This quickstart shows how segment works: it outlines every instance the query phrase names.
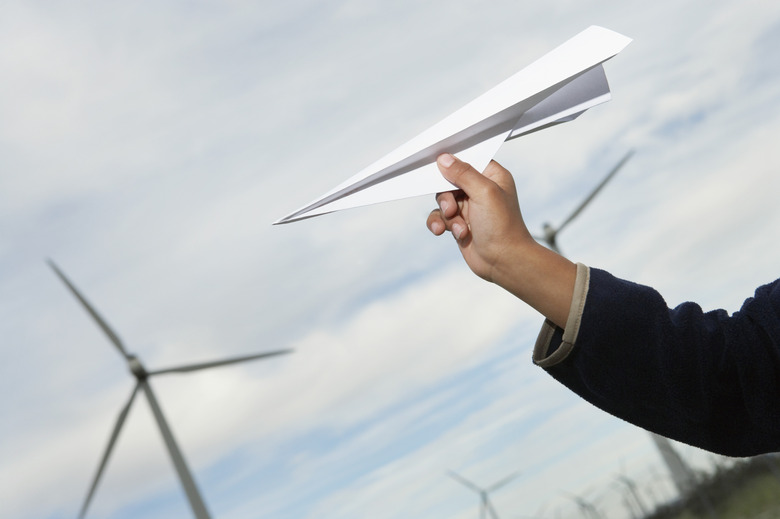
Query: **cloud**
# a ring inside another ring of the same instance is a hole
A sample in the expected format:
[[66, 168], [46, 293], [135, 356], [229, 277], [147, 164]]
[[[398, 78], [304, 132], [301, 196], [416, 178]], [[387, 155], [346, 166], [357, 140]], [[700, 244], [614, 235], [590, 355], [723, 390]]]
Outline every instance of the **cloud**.
[[[643, 433], [588, 407], [530, 364], [527, 353], [540, 319], [513, 298], [471, 276], [448, 238], [432, 239], [423, 225], [433, 200], [417, 199], [350, 211], [278, 228], [269, 222], [347, 177], [594, 21], [636, 38], [607, 68], [615, 99], [573, 123], [518, 139], [502, 149], [499, 160], [514, 172], [529, 227], [558, 222], [631, 146], [638, 154], [561, 238], [562, 249], [574, 258], [659, 287], [670, 302], [692, 299], [733, 309], [759, 284], [775, 277], [777, 248], [769, 237], [778, 223], [774, 209], [778, 90], [771, 52], [778, 33], [778, 7], [762, 2], [601, 6], [592, 2], [453, 4], [323, 2], [235, 3], [164, 2], [90, 8], [11, 2], [0, 22], [0, 146], [6, 173], [0, 175], [0, 330], [7, 361], [0, 370], [4, 426], [0, 429], [4, 510], [16, 517], [71, 516], [80, 503], [110, 428], [132, 385], [121, 359], [42, 261], [53, 256], [149, 368], [293, 346], [294, 356], [152, 382], [214, 514], [223, 517], [322, 517], [473, 516], [477, 500], [443, 473], [450, 467], [482, 484], [521, 468], [519, 479], [494, 497], [497, 509], [526, 514], [570, 506], [558, 491], [584, 492], [595, 482], [606, 488], [622, 458], [638, 478], [659, 462]], [[137, 401], [96, 498], [93, 514], [108, 517], [185, 515], [189, 513], [145, 402]], [[603, 506], [620, 510], [615, 491]]]

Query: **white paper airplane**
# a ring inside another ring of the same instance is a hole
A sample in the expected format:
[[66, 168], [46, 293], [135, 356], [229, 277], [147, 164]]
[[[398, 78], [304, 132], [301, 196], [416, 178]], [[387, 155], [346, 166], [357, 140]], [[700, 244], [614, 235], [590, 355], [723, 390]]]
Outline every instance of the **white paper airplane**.
[[572, 120], [588, 109], [609, 100], [611, 95], [602, 63], [619, 53], [631, 42], [630, 38], [604, 28], [591, 26], [457, 111], [322, 196], [273, 223], [281, 224], [349, 208], [381, 202], [453, 190], [453, 186], [443, 178], [435, 162], [439, 154], [447, 152], [470, 164], [479, 171], [483, 171], [505, 141], [555, 124]]

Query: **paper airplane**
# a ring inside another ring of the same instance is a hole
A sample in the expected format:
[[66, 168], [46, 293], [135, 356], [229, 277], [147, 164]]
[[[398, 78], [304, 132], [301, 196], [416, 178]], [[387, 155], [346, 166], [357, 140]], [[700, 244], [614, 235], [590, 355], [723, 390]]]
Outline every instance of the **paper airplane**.
[[630, 38], [604, 28], [591, 26], [438, 123], [320, 197], [274, 223], [281, 224], [340, 210], [381, 202], [453, 190], [453, 186], [442, 177], [435, 162], [439, 154], [447, 152], [470, 164], [479, 171], [483, 171], [505, 141], [556, 124], [572, 120], [588, 109], [609, 100], [611, 95], [602, 63], [619, 53], [631, 42]]

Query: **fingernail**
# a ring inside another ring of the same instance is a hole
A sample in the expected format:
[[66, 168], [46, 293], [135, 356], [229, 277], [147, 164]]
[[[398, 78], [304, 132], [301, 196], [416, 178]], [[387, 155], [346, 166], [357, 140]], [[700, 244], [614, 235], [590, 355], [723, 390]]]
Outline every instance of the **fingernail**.
[[454, 224], [452, 228], [453, 233], [457, 239], [460, 239], [464, 229], [463, 228], [460, 224]]
[[445, 201], [441, 201], [440, 204], [440, 209], [443, 215], [447, 210], [449, 206], [449, 204]]
[[438, 157], [438, 163], [444, 167], [447, 168], [451, 166], [455, 161], [455, 157], [453, 155], [446, 153], [444, 153]]

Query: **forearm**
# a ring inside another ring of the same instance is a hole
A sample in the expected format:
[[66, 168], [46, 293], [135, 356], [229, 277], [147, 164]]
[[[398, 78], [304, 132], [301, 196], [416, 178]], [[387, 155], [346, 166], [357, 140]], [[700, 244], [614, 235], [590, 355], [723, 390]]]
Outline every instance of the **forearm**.
[[564, 328], [569, 315], [574, 288], [577, 268], [574, 263], [534, 241], [511, 244], [500, 262], [495, 265], [492, 281], [521, 299], [559, 327]]

